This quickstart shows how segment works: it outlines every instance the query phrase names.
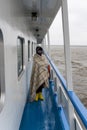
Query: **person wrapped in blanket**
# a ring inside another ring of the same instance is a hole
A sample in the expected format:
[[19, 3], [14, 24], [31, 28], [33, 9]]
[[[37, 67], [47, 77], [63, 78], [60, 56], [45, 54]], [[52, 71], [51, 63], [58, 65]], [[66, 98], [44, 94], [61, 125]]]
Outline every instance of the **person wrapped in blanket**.
[[50, 66], [47, 62], [45, 57], [43, 53], [43, 49], [39, 46], [37, 46], [36, 49], [36, 54], [34, 56], [33, 61], [33, 65], [31, 77], [30, 86], [30, 99], [31, 103], [33, 101], [38, 101], [40, 98], [40, 100], [44, 100], [44, 98], [42, 94], [42, 89], [46, 87], [49, 87], [48, 81], [50, 74]]

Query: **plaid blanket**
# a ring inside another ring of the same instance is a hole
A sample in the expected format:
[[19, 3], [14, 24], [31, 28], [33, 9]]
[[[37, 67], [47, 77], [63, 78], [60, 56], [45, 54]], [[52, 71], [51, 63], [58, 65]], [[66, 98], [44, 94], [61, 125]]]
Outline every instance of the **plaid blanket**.
[[33, 60], [33, 65], [31, 78], [30, 87], [30, 101], [33, 101], [34, 100], [36, 96], [36, 92], [39, 87], [44, 83], [44, 87], [48, 87], [48, 83], [49, 73], [47, 68], [48, 64], [44, 55], [40, 56], [37, 54], [35, 54]]

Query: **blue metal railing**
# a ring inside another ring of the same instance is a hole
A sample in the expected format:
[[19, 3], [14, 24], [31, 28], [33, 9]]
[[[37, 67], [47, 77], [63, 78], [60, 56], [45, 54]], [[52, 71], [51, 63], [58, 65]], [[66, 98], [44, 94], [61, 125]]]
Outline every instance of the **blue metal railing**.
[[46, 52], [44, 52], [51, 66], [56, 74], [62, 85], [65, 91], [73, 106], [75, 110], [79, 116], [85, 127], [87, 130], [87, 110], [76, 95], [73, 91], [68, 91], [67, 88], [66, 81], [61, 74], [56, 66], [52, 61]]

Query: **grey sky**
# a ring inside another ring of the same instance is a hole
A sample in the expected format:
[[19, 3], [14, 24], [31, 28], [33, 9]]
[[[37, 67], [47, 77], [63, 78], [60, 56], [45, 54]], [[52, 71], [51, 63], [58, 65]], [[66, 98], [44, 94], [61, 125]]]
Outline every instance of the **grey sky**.
[[[70, 40], [70, 44], [73, 45], [87, 45], [87, 0], [68, 0], [68, 6], [69, 20], [69, 24]], [[57, 15], [50, 29], [50, 40], [51, 44], [55, 44], [60, 45], [58, 44], [63, 44], [63, 40], [62, 27], [62, 21], [61, 10], [60, 10]]]

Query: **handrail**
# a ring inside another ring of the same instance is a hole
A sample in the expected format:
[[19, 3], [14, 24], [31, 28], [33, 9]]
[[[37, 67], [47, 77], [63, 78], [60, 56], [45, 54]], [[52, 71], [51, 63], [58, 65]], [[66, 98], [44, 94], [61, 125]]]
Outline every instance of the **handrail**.
[[62, 87], [63, 87], [65, 91], [73, 106], [79, 116], [85, 127], [87, 130], [87, 110], [81, 102], [77, 96], [73, 91], [68, 91], [67, 88], [66, 81], [59, 71], [58, 69], [51, 59], [45, 51], [44, 52], [44, 53], [48, 60], [51, 66], [55, 72], [62, 85]]

